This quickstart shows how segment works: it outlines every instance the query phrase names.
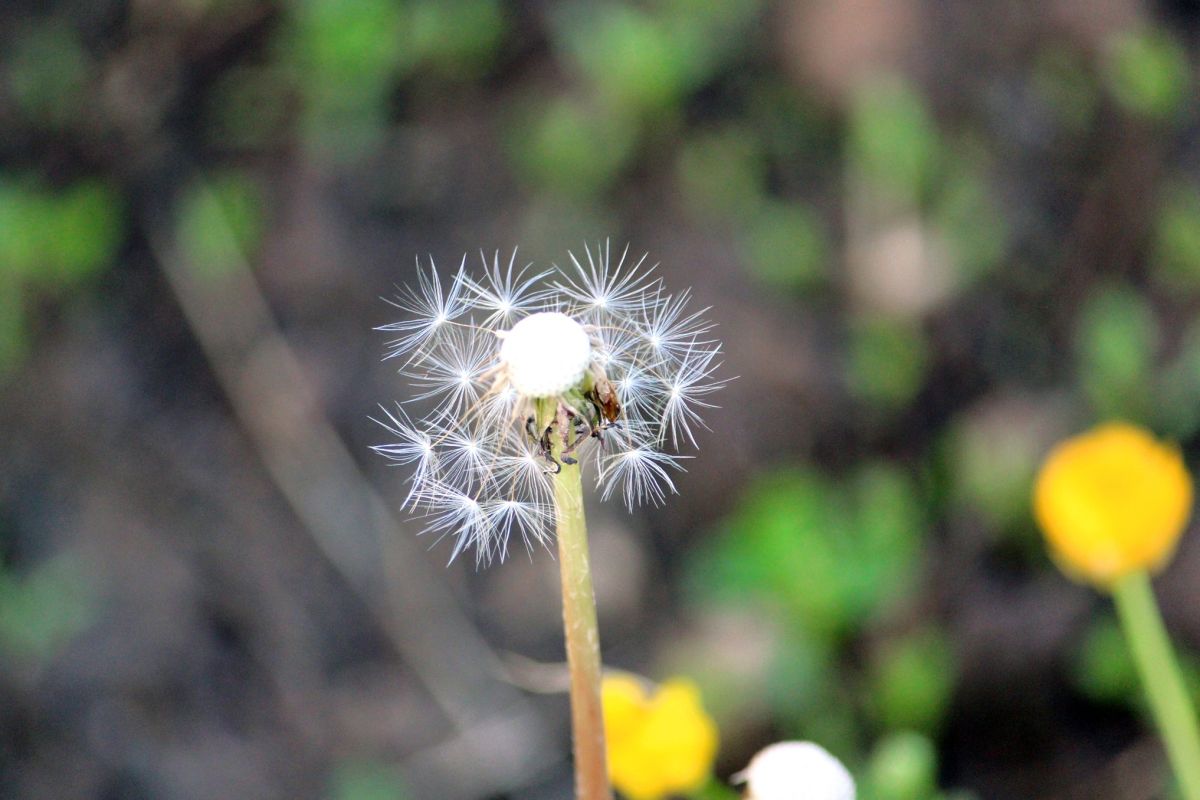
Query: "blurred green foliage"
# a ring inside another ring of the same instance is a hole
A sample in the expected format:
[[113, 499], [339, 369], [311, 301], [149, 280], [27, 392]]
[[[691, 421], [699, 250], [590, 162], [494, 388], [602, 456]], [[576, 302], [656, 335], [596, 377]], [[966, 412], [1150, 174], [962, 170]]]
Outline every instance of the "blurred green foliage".
[[829, 250], [824, 227], [814, 210], [806, 205], [797, 203], [768, 202], [760, 205], [750, 218], [743, 240], [746, 261], [752, 275], [769, 287], [796, 290], [808, 289], [822, 282], [826, 274]]
[[787, 623], [824, 638], [838, 639], [899, 598], [911, 587], [918, 567], [921, 530], [920, 511], [910, 479], [888, 463], [869, 464], [845, 481], [835, 481], [811, 468], [778, 469], [755, 479], [738, 511], [726, 522], [723, 532], [697, 554], [690, 571], [692, 588], [702, 597], [743, 602], [749, 597], [780, 605]]
[[1192, 321], [1183, 331], [1176, 353], [1160, 372], [1155, 390], [1157, 419], [1158, 425], [1165, 433], [1178, 440], [1185, 440], [1200, 430], [1200, 405], [1195, 401], [1200, 395], [1200, 321]]
[[385, 103], [393, 80], [399, 72], [404, 54], [402, 50], [403, 15], [401, 7], [390, 0], [308, 0], [295, 4], [282, 36], [286, 63], [291, 63], [304, 96], [303, 129], [306, 140], [312, 145], [336, 156], [346, 157], [377, 145], [385, 128]]
[[124, 219], [121, 195], [115, 187], [101, 180], [85, 179], [58, 190], [50, 189], [40, 181], [30, 177], [14, 179], [0, 175], [0, 229], [6, 233], [0, 239], [0, 269], [23, 280], [48, 289], [69, 287], [92, 276], [101, 269], [110, 265], [124, 234]]
[[918, 324], [910, 319], [875, 316], [860, 318], [851, 325], [847, 359], [847, 378], [850, 392], [869, 405], [886, 410], [895, 410], [907, 406], [914, 398], [923, 383], [929, 360], [926, 343]]
[[246, 66], [232, 69], [218, 77], [205, 102], [205, 135], [208, 142], [216, 148], [226, 151], [255, 150], [277, 145], [286, 138], [290, 122], [289, 100], [285, 72], [274, 64], [266, 66]]
[[2, 59], [7, 86], [12, 100], [25, 118], [46, 129], [61, 130], [68, 128], [84, 116], [87, 84], [91, 64], [78, 34], [65, 20], [52, 17], [44, 21], [31, 22], [16, 40], [13, 50]]
[[871, 754], [861, 792], [863, 800], [932, 800], [937, 796], [937, 750], [929, 739], [919, 734], [903, 731], [898, 731], [881, 740]]
[[176, 237], [192, 268], [198, 273], [209, 279], [219, 278], [248, 260], [259, 246], [263, 232], [263, 201], [258, 186], [244, 173], [228, 172], [195, 182], [180, 200], [176, 224]]
[[1115, 618], [1109, 614], [1094, 619], [1088, 629], [1072, 666], [1073, 679], [1080, 690], [1087, 696], [1095, 700], [1107, 703], [1124, 704], [1139, 696], [1141, 690], [1139, 677], [1125, 638]]
[[572, 7], [572, 13], [586, 15], [581, 19], [568, 17], [560, 28], [562, 45], [606, 103], [614, 109], [638, 113], [660, 112], [679, 103], [700, 66], [697, 57], [701, 51], [687, 37], [675, 36], [664, 20], [657, 19], [649, 13], [631, 5], [613, 4]]
[[851, 161], [864, 177], [879, 187], [896, 192], [901, 198], [920, 197], [939, 167], [940, 143], [937, 129], [929, 114], [921, 97], [911, 86], [899, 81], [880, 81], [867, 84], [857, 96], [849, 118], [847, 136], [848, 155]]
[[936, 736], [948, 706], [955, 683], [956, 662], [951, 643], [942, 631], [931, 627], [887, 643], [881, 658], [874, 662], [870, 694], [882, 728], [890, 730], [911, 729], [930, 736]]
[[559, 97], [544, 103], [528, 101], [514, 113], [507, 132], [509, 149], [519, 176], [535, 188], [580, 200], [591, 198], [611, 186], [634, 153], [638, 132], [633, 120], [622, 116], [610, 114], [590, 103], [569, 97]]
[[1079, 382], [1097, 419], [1125, 419], [1145, 424], [1149, 422], [1154, 398], [1144, 390], [1152, 383], [1154, 360], [1159, 334], [1156, 317], [1145, 296], [1125, 286], [1115, 285], [1101, 288], [1089, 298], [1080, 313], [1076, 337]]
[[1177, 183], [1168, 187], [1157, 214], [1153, 258], [1160, 275], [1171, 285], [1185, 290], [1200, 287], [1200, 188], [1190, 183]]
[[346, 761], [337, 765], [333, 772], [330, 782], [330, 790], [326, 796], [331, 800], [404, 800], [410, 796], [401, 780], [394, 769], [384, 764], [373, 761]]
[[122, 196], [114, 185], [99, 179], [83, 179], [56, 190], [33, 176], [14, 177], [0, 174], [0, 285], [6, 295], [0, 303], [0, 374], [15, 365], [25, 351], [28, 331], [25, 304], [30, 293], [63, 293], [85, 284], [113, 263], [126, 231]]
[[702, 85], [739, 45], [738, 32], [748, 25], [760, 4], [754, 0], [685, 2], [663, 0], [640, 7], [630, 3], [587, 4], [579, 3], [566, 4], [560, 12], [555, 41], [606, 105], [618, 113], [653, 116], [675, 111], [688, 93]]
[[1174, 36], [1165, 30], [1147, 28], [1142, 30], [1121, 32], [1112, 40], [1107, 67], [1109, 86], [1117, 102], [1131, 113], [1151, 120], [1167, 120], [1177, 114], [1189, 92], [1191, 81], [1191, 69], [1184, 49]]
[[714, 221], [738, 221], [762, 205], [767, 176], [767, 163], [763, 147], [752, 130], [744, 126], [729, 125], [713, 130], [702, 131], [681, 143], [676, 164], [676, 173], [683, 200], [694, 213]]
[[689, 800], [741, 800], [742, 795], [719, 780], [715, 778], [699, 790], [689, 795]]
[[[809, 467], [777, 468], [757, 478], [719, 532], [688, 560], [687, 583], [693, 604], [743, 609], [752, 616], [765, 615], [781, 633], [763, 676], [766, 702], [785, 734], [815, 740], [842, 752], [853, 753], [872, 732], [915, 728], [932, 734], [939, 729], [957, 679], [957, 660], [944, 633], [934, 626], [882, 637], [861, 668], [848, 664], [846, 647], [865, 630], [884, 624], [914, 591], [921, 566], [921, 542], [925, 523], [914, 480], [891, 464], [878, 461], [838, 480]], [[730, 684], [709, 671], [699, 677], [715, 695]]]
[[348, 0], [305, 0], [289, 6], [289, 18], [280, 35], [280, 50], [295, 74], [294, 83], [303, 94], [303, 130], [308, 143], [333, 159], [355, 159], [379, 146], [388, 126], [389, 105], [397, 81], [418, 71], [432, 78], [445, 81], [466, 81], [480, 77], [491, 67], [505, 32], [504, 16], [498, 0], [461, 0], [450, 5], [432, 0]]
[[944, 238], [954, 265], [967, 284], [992, 272], [1003, 260], [1009, 248], [1009, 231], [1005, 216], [992, 193], [986, 171], [990, 165], [988, 157], [976, 143], [963, 143], [960, 149], [947, 151], [943, 155], [946, 165], [936, 194], [931, 203], [930, 218]]
[[[1126, 638], [1116, 618], [1110, 613], [1104, 613], [1091, 620], [1070, 663], [1070, 675], [1073, 683], [1083, 695], [1098, 703], [1134, 708], [1146, 714], [1142, 684]], [[1180, 646], [1177, 653], [1185, 682], [1194, 702], [1200, 702], [1200, 655]]]
[[1016, 532], [1034, 539], [1029, 501], [1036, 469], [1045, 444], [1037, 433], [1021, 415], [1029, 411], [1025, 405], [1017, 403], [1008, 414], [999, 415], [963, 415], [948, 427], [941, 442], [941, 459], [950, 484], [950, 499], [955, 509], [982, 514], [991, 527], [998, 532]]
[[35, 668], [48, 662], [58, 650], [90, 624], [96, 611], [96, 590], [82, 562], [71, 554], [60, 554], [39, 564], [23, 575], [0, 570], [0, 653], [27, 667]]

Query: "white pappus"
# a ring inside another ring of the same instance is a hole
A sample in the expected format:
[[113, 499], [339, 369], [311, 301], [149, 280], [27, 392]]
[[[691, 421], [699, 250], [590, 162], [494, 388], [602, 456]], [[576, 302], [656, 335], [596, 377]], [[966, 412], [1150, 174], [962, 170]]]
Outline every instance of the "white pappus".
[[[426, 532], [453, 538], [452, 558], [472, 548], [479, 563], [505, 557], [514, 534], [530, 546], [547, 543], [555, 526], [553, 475], [566, 463], [591, 468], [603, 500], [620, 493], [629, 508], [641, 503], [661, 504], [675, 488], [669, 473], [682, 468], [679, 446], [696, 446], [695, 429], [704, 426], [701, 413], [728, 379], [717, 378], [722, 344], [711, 336], [714, 325], [704, 317], [708, 309], [690, 310], [690, 291], [671, 295], [645, 259], [628, 260], [628, 246], [614, 260], [608, 243], [569, 256], [569, 266], [540, 270], [516, 266], [516, 250], [504, 266], [497, 251], [490, 260], [481, 252], [483, 271], [472, 276], [463, 260], [451, 276], [440, 275], [431, 260], [426, 270], [418, 258], [416, 284], [403, 287], [390, 302], [403, 312], [403, 320], [378, 328], [393, 335], [384, 358], [397, 360], [413, 391], [376, 420], [393, 438], [373, 449], [412, 472], [404, 506], [427, 517]], [[410, 403], [429, 409], [422, 417], [409, 414]]]

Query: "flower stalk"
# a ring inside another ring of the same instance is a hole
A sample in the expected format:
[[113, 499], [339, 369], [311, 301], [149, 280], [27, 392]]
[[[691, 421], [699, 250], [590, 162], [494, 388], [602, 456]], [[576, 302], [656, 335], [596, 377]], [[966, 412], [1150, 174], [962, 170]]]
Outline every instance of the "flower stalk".
[[[611, 800], [612, 794], [608, 777], [601, 691], [601, 661], [598, 623], [590, 568], [581, 476], [579, 465], [563, 462], [561, 455], [564, 444], [561, 436], [555, 435], [554, 454], [561, 466], [554, 480], [557, 538], [562, 591], [564, 633], [569, 673], [574, 757], [576, 776], [576, 796], [578, 800]], [[542, 401], [539, 405], [539, 418], [551, 417], [550, 402]]]
[[1113, 596], [1121, 623], [1139, 672], [1153, 716], [1162, 735], [1169, 760], [1177, 777], [1182, 797], [1186, 800], [1200, 800], [1200, 734], [1195, 711], [1186, 688], [1146, 572], [1138, 571], [1121, 578], [1113, 586]]

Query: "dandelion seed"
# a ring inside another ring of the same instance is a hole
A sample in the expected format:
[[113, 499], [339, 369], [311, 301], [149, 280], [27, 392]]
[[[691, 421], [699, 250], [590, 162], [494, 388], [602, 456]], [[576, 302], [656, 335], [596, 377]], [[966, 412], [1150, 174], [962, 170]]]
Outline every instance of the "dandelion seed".
[[476, 309], [487, 314], [479, 323], [484, 327], [495, 325], [508, 325], [537, 309], [539, 305], [547, 296], [546, 290], [537, 287], [551, 271], [547, 270], [535, 273], [526, 277], [532, 265], [528, 264], [514, 272], [514, 268], [517, 250], [515, 248], [505, 270], [501, 270], [499, 251], [495, 252], [491, 266], [482, 250], [480, 254], [483, 262], [484, 274], [482, 280], [476, 280], [468, 276], [464, 280], [464, 286], [473, 296], [473, 304]]
[[417, 283], [415, 287], [405, 286], [394, 300], [387, 301], [407, 314], [409, 318], [379, 327], [377, 330], [402, 333], [399, 337], [389, 342], [386, 358], [396, 358], [419, 349], [460, 316], [467, 308], [467, 302], [463, 296], [465, 256], [463, 262], [445, 292], [431, 257], [428, 273], [422, 269], [419, 258], [416, 263]]
[[646, 503], [658, 506], [665, 502], [666, 492], [678, 493], [667, 472], [667, 468], [682, 470], [679, 460], [680, 456], [660, 452], [647, 445], [637, 445], [603, 458], [598, 476], [598, 485], [602, 492], [602, 500], [608, 500], [618, 487], [622, 489], [627, 507], [631, 510], [633, 506]]
[[722, 365], [714, 361], [720, 351], [715, 348], [710, 350], [689, 350], [685, 352], [673, 369], [663, 380], [662, 390], [665, 398], [662, 420], [663, 435], [669, 430], [672, 444], [677, 447], [685, 439], [695, 447], [695, 441], [692, 426], [706, 427], [697, 409], [714, 407], [705, 398], [725, 385], [726, 381], [712, 379], [713, 372]]
[[420, 360], [418, 369], [402, 368], [401, 373], [409, 376], [417, 391], [409, 401], [435, 399], [444, 412], [453, 415], [475, 404], [480, 398], [485, 388], [483, 380], [493, 355], [490, 342], [459, 327], [451, 327], [429, 349], [426, 357]]
[[572, 252], [569, 257], [576, 270], [574, 276], [563, 270], [561, 280], [553, 284], [562, 296], [574, 304], [576, 312], [591, 317], [603, 318], [606, 314], [631, 318], [622, 321], [629, 323], [640, 310], [645, 311], [659, 283], [648, 278], [654, 267], [643, 269], [646, 255], [627, 267], [628, 245], [622, 253], [616, 265], [612, 267], [609, 241], [605, 241], [603, 252], [598, 245], [594, 257], [590, 248], [585, 246], [586, 269]]
[[726, 381], [715, 377], [721, 345], [709, 337], [714, 327], [702, 311], [689, 310], [690, 292], [668, 295], [644, 257], [632, 260], [626, 247], [614, 261], [609, 243], [569, 255], [568, 268], [517, 267], [515, 250], [505, 264], [498, 253], [482, 257], [482, 275], [469, 275], [465, 259], [450, 279], [441, 278], [431, 261], [427, 271], [418, 263], [416, 286], [403, 288], [393, 303], [406, 317], [379, 329], [398, 335], [388, 343], [387, 358], [404, 358], [400, 371], [414, 387], [404, 406], [434, 404], [428, 414], [414, 421], [402, 407], [376, 420], [394, 439], [375, 448], [378, 453], [412, 470], [405, 506], [426, 514], [429, 534], [453, 538], [452, 558], [471, 548], [481, 563], [507, 556], [509, 540], [518, 535], [528, 548], [548, 542], [555, 524], [553, 474], [576, 461], [594, 470], [598, 489], [605, 500], [619, 493], [627, 506], [661, 503], [676, 490], [669, 473], [681, 469], [680, 445], [696, 446], [695, 430], [705, 427], [700, 414]]
[[397, 405], [397, 414], [393, 413], [381, 405], [380, 409], [387, 420], [370, 419], [383, 427], [397, 439], [387, 444], [372, 446], [375, 451], [399, 465], [415, 465], [411, 478], [412, 488], [401, 507], [408, 507], [417, 489], [422, 486], [432, 472], [435, 454], [432, 438], [426, 433], [415, 428], [402, 408]]

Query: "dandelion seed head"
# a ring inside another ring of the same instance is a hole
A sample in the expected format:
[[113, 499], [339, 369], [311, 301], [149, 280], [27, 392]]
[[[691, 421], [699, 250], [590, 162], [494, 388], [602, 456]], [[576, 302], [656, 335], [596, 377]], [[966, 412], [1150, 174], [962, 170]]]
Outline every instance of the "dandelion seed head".
[[744, 771], [734, 776], [734, 782], [745, 782], [747, 800], [789, 800], [797, 795], [797, 787], [804, 787], [804, 796], [817, 800], [855, 800], [856, 788], [850, 773], [840, 761], [819, 745], [805, 741], [788, 741], [773, 744], [756, 754]]
[[535, 398], [555, 397], [578, 385], [583, 378], [592, 357], [590, 340], [582, 325], [562, 312], [539, 312], [524, 318], [505, 334], [499, 356], [506, 368], [513, 387], [519, 394]]
[[[425, 533], [454, 540], [450, 558], [472, 549], [479, 564], [507, 556], [509, 540], [518, 536], [529, 548], [549, 542], [554, 528], [554, 473], [574, 463], [593, 473], [602, 500], [620, 495], [626, 506], [662, 504], [676, 490], [671, 474], [682, 469], [679, 447], [696, 445], [696, 433], [706, 427], [700, 412], [713, 406], [710, 396], [727, 382], [715, 376], [721, 350], [703, 310], [690, 309], [690, 292], [668, 294], [644, 256], [631, 259], [627, 248], [614, 253], [607, 242], [570, 255], [565, 266], [540, 270], [516, 265], [516, 251], [503, 264], [499, 253], [481, 254], [482, 274], [472, 275], [464, 262], [448, 277], [418, 263], [414, 285], [403, 287], [393, 302], [404, 318], [379, 329], [393, 334], [385, 357], [396, 358], [412, 390], [378, 420], [392, 439], [374, 449], [411, 473], [405, 507], [425, 516]], [[405, 409], [429, 408], [423, 416]]]

